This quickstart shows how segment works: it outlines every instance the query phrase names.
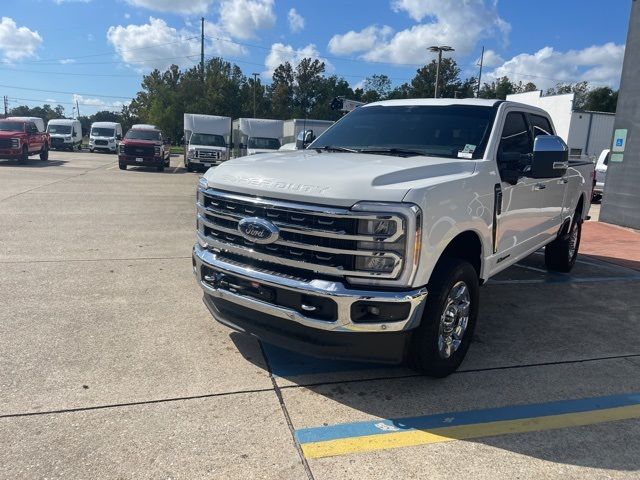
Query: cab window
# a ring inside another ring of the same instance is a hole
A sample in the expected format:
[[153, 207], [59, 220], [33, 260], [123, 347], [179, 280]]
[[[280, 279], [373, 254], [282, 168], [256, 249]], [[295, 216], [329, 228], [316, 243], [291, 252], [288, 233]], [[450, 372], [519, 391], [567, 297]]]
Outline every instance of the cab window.
[[542, 116], [538, 115], [530, 115], [530, 117], [533, 129], [534, 138], [540, 135], [554, 135], [554, 133], [550, 123], [548, 119]]
[[499, 155], [506, 154], [531, 154], [533, 150], [533, 144], [528, 125], [524, 114], [519, 112], [512, 112], [507, 115], [503, 129], [499, 146]]

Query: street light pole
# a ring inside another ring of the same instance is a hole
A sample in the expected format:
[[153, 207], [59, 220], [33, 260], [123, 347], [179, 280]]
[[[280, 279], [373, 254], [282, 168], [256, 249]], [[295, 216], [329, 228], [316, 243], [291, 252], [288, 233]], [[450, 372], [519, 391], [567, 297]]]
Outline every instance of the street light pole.
[[256, 118], [256, 100], [257, 80], [259, 73], [252, 73], [252, 74], [254, 78], [253, 91], [253, 118]]
[[434, 93], [434, 98], [438, 98], [439, 90], [439, 84], [440, 70], [442, 59], [442, 53], [443, 51], [447, 52], [454, 51], [453, 47], [447, 46], [432, 46], [427, 49], [433, 53], [438, 52], [438, 58], [436, 70], [436, 77]]

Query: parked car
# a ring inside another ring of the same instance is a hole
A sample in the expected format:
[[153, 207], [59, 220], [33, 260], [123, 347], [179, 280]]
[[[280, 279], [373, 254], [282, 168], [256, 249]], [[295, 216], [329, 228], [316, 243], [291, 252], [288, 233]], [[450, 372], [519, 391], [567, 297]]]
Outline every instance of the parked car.
[[122, 139], [122, 127], [120, 123], [112, 122], [95, 122], [91, 124], [89, 143], [89, 148], [90, 152], [99, 151], [104, 151], [114, 153], [118, 152], [118, 144]]
[[594, 190], [593, 200], [597, 201], [601, 200], [604, 191], [604, 187], [608, 165], [610, 157], [610, 149], [604, 149], [599, 156], [595, 168], [595, 181], [596, 179]]
[[[23, 163], [27, 161], [30, 156], [39, 155], [41, 160], [48, 161], [50, 144], [49, 136], [45, 131], [40, 131], [34, 121], [8, 118], [4, 120], [0, 120], [0, 158], [7, 159], [16, 159]], [[39, 119], [43, 126], [42, 119]]]
[[122, 170], [126, 170], [128, 165], [156, 167], [157, 171], [162, 171], [170, 165], [170, 147], [168, 138], [154, 125], [143, 124], [134, 125], [126, 134], [119, 146], [119, 157], [118, 155], [119, 167]]
[[548, 113], [536, 107], [496, 100], [408, 99], [365, 104], [346, 115], [302, 152], [269, 153], [232, 160], [204, 173], [197, 190], [197, 242], [193, 249], [193, 266], [207, 306], [220, 323], [277, 345], [312, 355], [395, 363], [407, 360], [414, 368], [431, 376], [443, 377], [458, 369], [470, 345], [478, 316], [479, 286], [496, 274], [545, 246], [545, 263], [549, 270], [569, 272], [577, 259], [582, 223], [589, 211], [593, 176], [593, 163], [569, 160], [567, 145], [556, 134]]
[[207, 168], [218, 165], [230, 158], [230, 150], [229, 145], [231, 134], [231, 118], [227, 117], [184, 113], [184, 127], [185, 151], [184, 164], [188, 171], [193, 171], [197, 168]]
[[82, 146], [82, 128], [79, 120], [67, 119], [51, 119], [47, 125], [47, 132], [49, 133], [51, 140], [51, 148], [58, 150], [81, 150]]

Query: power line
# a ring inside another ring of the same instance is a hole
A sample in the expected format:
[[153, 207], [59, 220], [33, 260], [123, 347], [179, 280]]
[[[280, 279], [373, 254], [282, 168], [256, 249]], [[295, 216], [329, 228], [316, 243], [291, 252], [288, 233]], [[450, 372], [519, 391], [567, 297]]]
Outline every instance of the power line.
[[95, 96], [108, 98], [123, 99], [131, 99], [133, 96], [118, 96], [102, 94], [90, 93], [71, 92], [63, 91], [51, 90], [39, 89], [7, 85], [0, 84], [0, 87], [7, 88], [11, 88], [20, 90], [35, 91], [49, 93], [67, 94], [72, 95], [91, 96]]

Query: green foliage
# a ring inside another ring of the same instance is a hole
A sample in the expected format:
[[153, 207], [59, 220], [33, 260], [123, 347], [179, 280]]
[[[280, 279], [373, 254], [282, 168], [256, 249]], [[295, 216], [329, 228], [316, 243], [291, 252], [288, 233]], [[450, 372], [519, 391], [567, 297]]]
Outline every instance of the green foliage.
[[38, 117], [43, 119], [46, 124], [49, 120], [54, 119], [65, 118], [65, 113], [64, 108], [60, 105], [53, 107], [47, 103], [42, 106], [31, 107], [24, 105], [15, 107], [8, 112], [10, 116], [15, 116]]

